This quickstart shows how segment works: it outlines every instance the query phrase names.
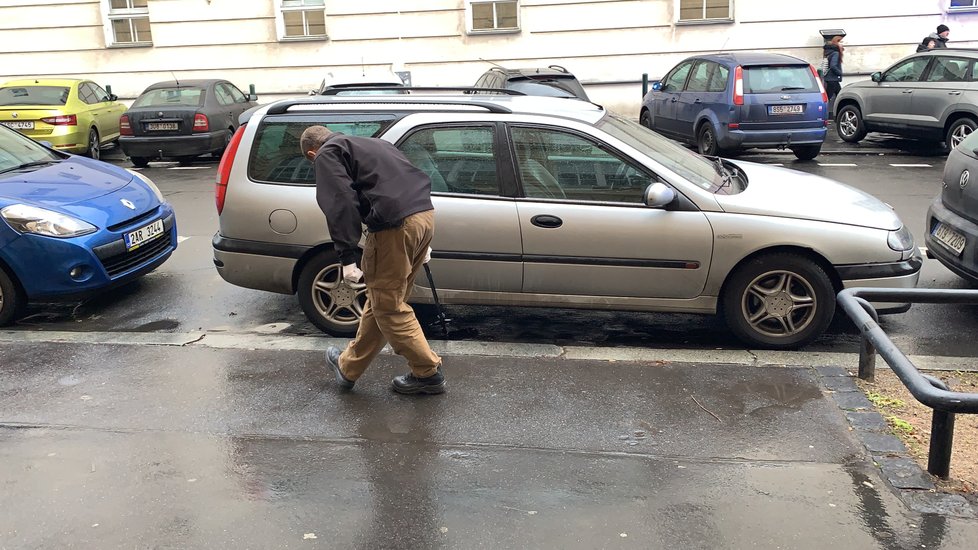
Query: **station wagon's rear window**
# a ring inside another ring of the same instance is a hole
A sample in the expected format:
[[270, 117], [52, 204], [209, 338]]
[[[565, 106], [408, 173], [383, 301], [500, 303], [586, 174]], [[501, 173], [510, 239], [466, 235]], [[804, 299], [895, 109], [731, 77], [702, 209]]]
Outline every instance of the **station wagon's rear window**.
[[364, 115], [336, 115], [325, 118], [311, 119], [303, 116], [302, 120], [288, 119], [264, 119], [258, 128], [248, 165], [248, 174], [250, 179], [258, 182], [297, 185], [316, 185], [312, 163], [300, 153], [299, 140], [304, 130], [310, 126], [319, 124], [324, 125], [334, 132], [339, 132], [347, 135], [365, 137], [377, 137], [395, 121], [394, 115], [362, 114]]
[[154, 107], [177, 106], [191, 106], [195, 107], [203, 104], [204, 94], [204, 89], [196, 87], [176, 87], [172, 88], [161, 88], [148, 91], [143, 94], [133, 103], [132, 107]]
[[65, 105], [69, 95], [69, 88], [58, 86], [15, 86], [0, 88], [0, 105], [49, 105], [53, 106], [58, 105]]
[[752, 94], [779, 93], [785, 92], [798, 93], [820, 93], [819, 87], [809, 66], [805, 65], [775, 65], [773, 66], [750, 66], [744, 67], [744, 79], [745, 93]]

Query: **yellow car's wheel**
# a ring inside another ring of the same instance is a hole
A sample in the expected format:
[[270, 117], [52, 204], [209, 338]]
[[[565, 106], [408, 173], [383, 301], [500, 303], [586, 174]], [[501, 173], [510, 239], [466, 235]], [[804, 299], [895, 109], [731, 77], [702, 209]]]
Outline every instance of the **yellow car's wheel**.
[[100, 159], [100, 143], [98, 131], [94, 128], [91, 128], [89, 132], [86, 151], [85, 155], [93, 159], [98, 160]]

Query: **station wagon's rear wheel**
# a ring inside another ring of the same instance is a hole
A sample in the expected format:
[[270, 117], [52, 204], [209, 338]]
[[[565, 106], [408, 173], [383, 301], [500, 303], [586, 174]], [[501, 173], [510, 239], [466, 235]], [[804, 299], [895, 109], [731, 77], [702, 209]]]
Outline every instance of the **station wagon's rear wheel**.
[[697, 143], [699, 154], [707, 156], [716, 156], [720, 154], [720, 150], [717, 143], [716, 134], [711, 124], [707, 122], [702, 125], [697, 133]]
[[741, 266], [730, 276], [721, 299], [725, 318], [732, 331], [747, 343], [767, 348], [788, 349], [805, 345], [823, 333], [830, 323], [835, 311], [834, 288], [824, 269], [813, 261], [797, 254], [773, 253], [756, 257]]
[[845, 141], [851, 143], [855, 143], [862, 140], [866, 135], [866, 131], [859, 108], [851, 104], [843, 107], [838, 113], [836, 117], [836, 129], [839, 136]]
[[25, 304], [25, 300], [14, 282], [4, 268], [0, 267], [0, 326], [4, 326], [15, 320], [22, 310]]
[[963, 118], [956, 121], [949, 127], [945, 140], [945, 145], [949, 150], [954, 149], [957, 145], [978, 128], [978, 124], [973, 119], [967, 118]]
[[100, 140], [98, 132], [95, 128], [91, 128], [88, 137], [87, 146], [85, 155], [93, 159], [98, 160], [100, 159]]
[[335, 252], [331, 250], [326, 250], [319, 253], [308, 261], [300, 274], [297, 292], [299, 303], [308, 319], [322, 331], [336, 335], [350, 335], [356, 332], [366, 301], [366, 286], [362, 283], [351, 284], [344, 281], [341, 274], [342, 266]]
[[130, 157], [130, 160], [134, 167], [140, 168], [144, 168], [148, 166], [149, 162], [149, 158], [145, 157]]

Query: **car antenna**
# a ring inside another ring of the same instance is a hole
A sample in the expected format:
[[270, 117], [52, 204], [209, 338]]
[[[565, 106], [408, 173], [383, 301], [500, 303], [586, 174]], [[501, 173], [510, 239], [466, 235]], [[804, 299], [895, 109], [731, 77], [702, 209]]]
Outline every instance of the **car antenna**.
[[491, 61], [485, 59], [480, 57], [479, 60], [482, 61], [489, 63], [499, 68], [503, 69], [507, 68], [495, 62]]
[[180, 85], [179, 81], [175, 75], [175, 74], [171, 69], [171, 75], [176, 83], [176, 84], [179, 89]]
[[726, 39], [720, 49], [717, 53], [723, 53], [728, 42], [729, 42], [730, 37], [729, 33]]
[[364, 59], [365, 58], [361, 57], [361, 76], [364, 77], [365, 77], [365, 66]]

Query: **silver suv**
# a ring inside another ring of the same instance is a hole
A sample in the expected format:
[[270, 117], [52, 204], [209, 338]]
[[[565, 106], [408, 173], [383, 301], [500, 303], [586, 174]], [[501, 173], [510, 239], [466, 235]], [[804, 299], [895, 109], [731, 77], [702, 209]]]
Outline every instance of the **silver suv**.
[[[713, 314], [721, 310], [733, 332], [752, 345], [779, 348], [797, 347], [813, 340], [826, 328], [835, 313], [835, 292], [846, 286], [914, 287], [922, 264], [910, 234], [889, 206], [864, 193], [828, 179], [770, 166], [702, 157], [635, 123], [588, 102], [515, 95], [412, 95], [320, 97], [280, 101], [260, 108], [234, 138], [219, 166], [217, 192], [220, 228], [213, 241], [215, 266], [226, 281], [243, 287], [295, 295], [310, 321], [324, 331], [343, 335], [355, 331], [365, 300], [364, 286], [345, 283], [316, 198], [312, 165], [300, 154], [298, 140], [305, 127], [318, 123], [351, 135], [380, 137], [397, 145], [431, 179], [436, 221], [431, 267], [441, 300], [447, 303], [558, 307]], [[431, 303], [432, 295], [423, 278], [416, 281], [411, 301]]]
[[836, 126], [839, 136], [845, 141], [854, 143], [863, 139], [868, 132], [883, 132], [943, 141], [949, 150], [957, 146], [963, 139], [978, 127], [978, 50], [939, 49], [920, 53], [902, 59], [884, 71], [873, 73], [870, 80], [847, 85], [836, 98]]

